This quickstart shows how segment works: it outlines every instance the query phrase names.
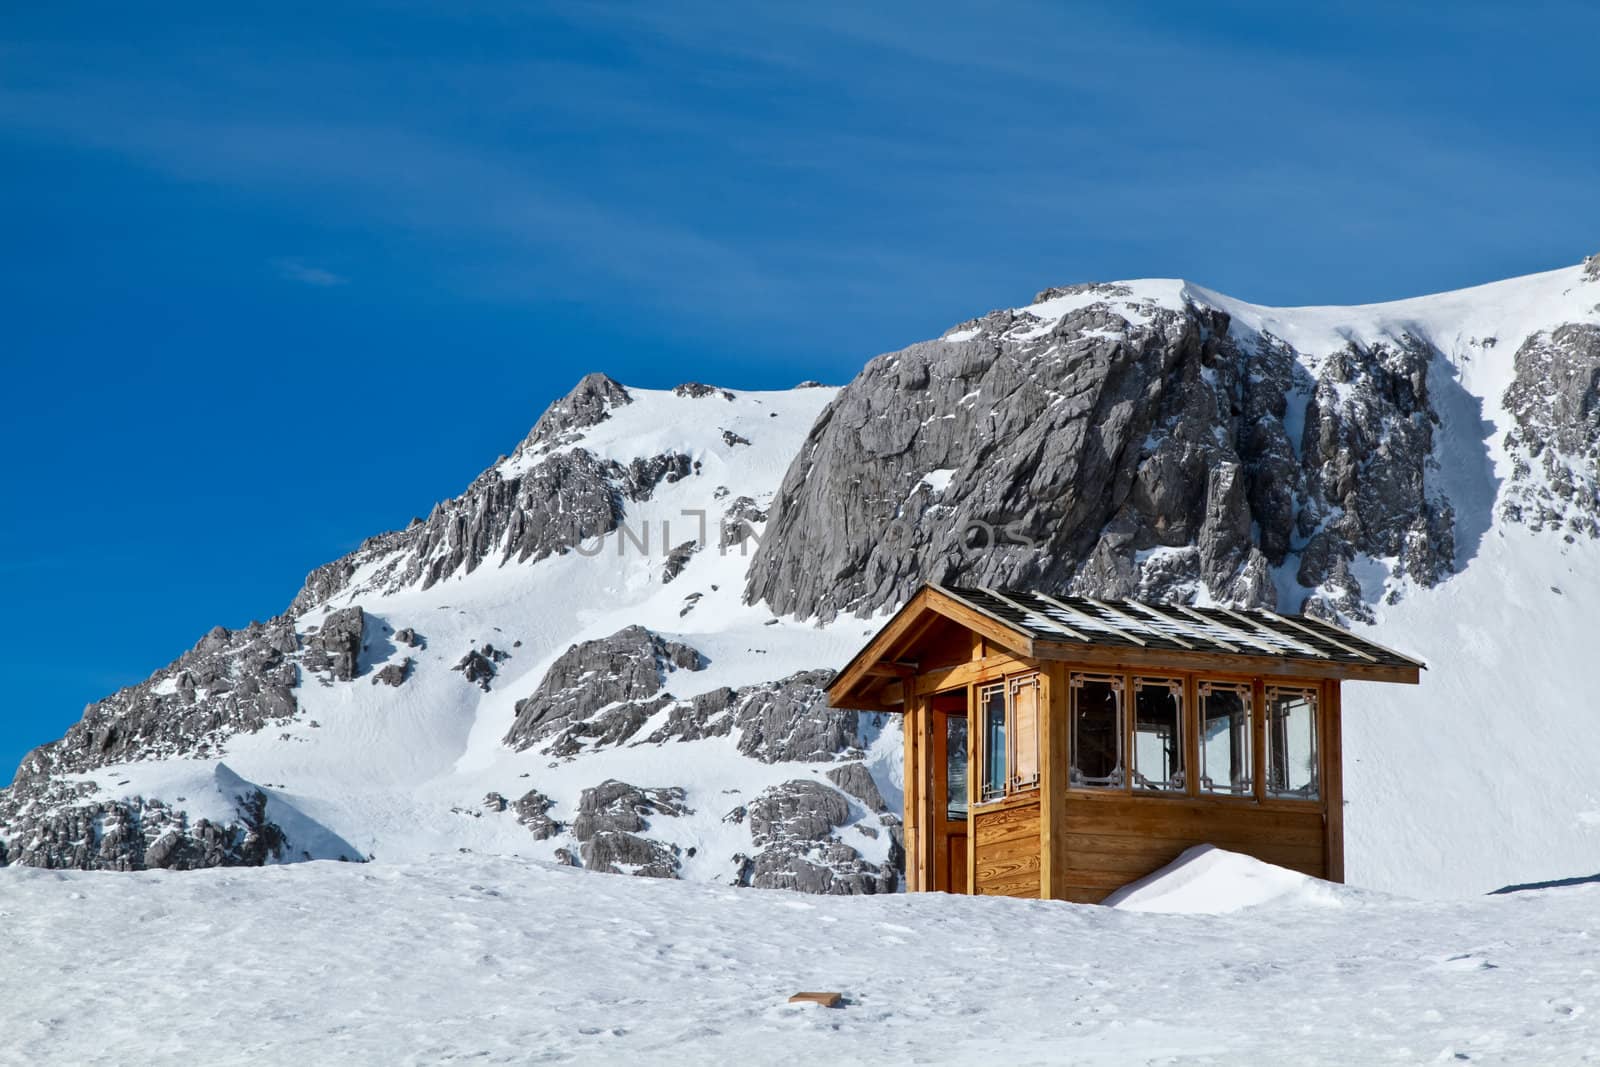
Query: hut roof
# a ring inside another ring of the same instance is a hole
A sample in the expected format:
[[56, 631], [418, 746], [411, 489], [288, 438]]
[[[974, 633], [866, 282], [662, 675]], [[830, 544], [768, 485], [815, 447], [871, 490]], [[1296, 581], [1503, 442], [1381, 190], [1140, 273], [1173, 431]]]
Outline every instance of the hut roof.
[[1311, 673], [1330, 677], [1415, 682], [1424, 663], [1314, 617], [1255, 609], [1177, 605], [1048, 594], [1031, 590], [952, 586], [927, 583], [834, 678], [829, 692], [842, 698], [879, 663], [898, 663], [914, 639], [916, 620], [930, 611], [986, 632], [1030, 657], [1045, 659], [1103, 659], [1109, 654], [1136, 664], [1162, 659], [1222, 668], [1231, 663], [1264, 673]]

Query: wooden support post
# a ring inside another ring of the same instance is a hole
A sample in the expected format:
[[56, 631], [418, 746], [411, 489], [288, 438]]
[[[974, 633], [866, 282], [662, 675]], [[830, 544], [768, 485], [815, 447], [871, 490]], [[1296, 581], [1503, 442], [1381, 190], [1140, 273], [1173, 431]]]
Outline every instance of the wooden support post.
[[1068, 666], [1063, 663], [1049, 663], [1041, 671], [1041, 681], [1044, 691], [1041, 695], [1040, 870], [1040, 897], [1046, 899], [1063, 899], [1066, 893], [1068, 865], [1067, 841], [1068, 715]]
[[1251, 725], [1253, 733], [1251, 741], [1254, 777], [1253, 782], [1253, 794], [1258, 802], [1265, 800], [1267, 793], [1267, 766], [1269, 757], [1267, 724], [1268, 712], [1266, 705], [1264, 682], [1260, 677], [1255, 677], [1251, 685]]
[[978, 686], [970, 684], [965, 688], [968, 718], [967, 736], [968, 754], [967, 777], [968, 803], [968, 820], [966, 842], [966, 882], [965, 891], [969, 896], [977, 893], [977, 808], [981, 795], [981, 780], [979, 736], [981, 725], [978, 703]]
[[1344, 861], [1342, 765], [1342, 717], [1339, 680], [1329, 680], [1324, 683], [1320, 722], [1321, 728], [1321, 790], [1325, 806], [1325, 871], [1327, 880], [1341, 884], [1345, 881]]
[[933, 721], [932, 696], [925, 696], [916, 701], [916, 720], [918, 757], [917, 771], [919, 841], [919, 879], [923, 891], [938, 890], [936, 854], [940, 843], [938, 836], [940, 822], [935, 811]]
[[901, 829], [906, 839], [906, 893], [920, 893], [923, 884], [917, 877], [917, 854], [921, 848], [922, 827], [917, 824], [917, 702], [911, 700], [901, 718], [901, 744], [906, 760], [906, 771], [903, 784], [906, 791], [906, 804], [901, 812]]

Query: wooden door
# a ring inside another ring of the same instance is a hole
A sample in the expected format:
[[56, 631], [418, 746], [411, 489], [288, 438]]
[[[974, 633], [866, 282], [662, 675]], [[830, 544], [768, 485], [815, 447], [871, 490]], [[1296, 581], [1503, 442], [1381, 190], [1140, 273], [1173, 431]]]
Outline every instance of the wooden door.
[[932, 821], [933, 850], [936, 857], [933, 888], [938, 891], [964, 893], [969, 892], [968, 857], [968, 758], [966, 693], [954, 693], [935, 696], [933, 712]]

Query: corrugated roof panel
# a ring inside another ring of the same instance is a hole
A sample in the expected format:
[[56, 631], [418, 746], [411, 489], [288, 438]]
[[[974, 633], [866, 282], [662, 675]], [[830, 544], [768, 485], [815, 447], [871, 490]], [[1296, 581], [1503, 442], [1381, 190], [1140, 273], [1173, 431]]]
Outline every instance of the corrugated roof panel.
[[1391, 666], [1422, 666], [1415, 661], [1316, 618], [1267, 612], [1119, 600], [1107, 601], [1069, 595], [1047, 595], [1025, 590], [941, 587], [946, 593], [1036, 639], [1176, 651], [1225, 653], [1354, 664], [1370, 663]]

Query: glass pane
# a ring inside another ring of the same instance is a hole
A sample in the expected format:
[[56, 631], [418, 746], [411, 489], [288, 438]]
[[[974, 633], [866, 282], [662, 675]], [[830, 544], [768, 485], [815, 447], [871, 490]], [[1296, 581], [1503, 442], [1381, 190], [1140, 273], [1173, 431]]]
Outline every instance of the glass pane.
[[1201, 776], [1199, 784], [1202, 792], [1249, 796], [1254, 792], [1250, 737], [1250, 694], [1248, 688], [1202, 682], [1199, 688], [1201, 711]]
[[1315, 692], [1307, 690], [1268, 689], [1268, 719], [1269, 755], [1267, 789], [1271, 795], [1309, 799], [1319, 798]]
[[984, 758], [985, 762], [982, 795], [987, 798], [1005, 795], [1006, 773], [1006, 714], [1004, 686], [997, 685], [982, 691], [981, 695], [984, 719]]
[[1136, 789], [1180, 792], [1185, 789], [1183, 728], [1182, 723], [1182, 685], [1178, 681], [1159, 679], [1135, 679], [1135, 713], [1133, 759], [1133, 783]]
[[1039, 782], [1038, 758], [1038, 706], [1039, 684], [1036, 675], [1011, 682], [1013, 750], [1012, 766], [1013, 785], [1018, 788], [1032, 788]]
[[946, 782], [947, 818], [951, 820], [966, 820], [968, 813], [968, 756], [967, 749], [968, 719], [963, 715], [949, 715], [945, 717], [946, 723]]
[[1081, 787], [1119, 787], [1123, 784], [1122, 761], [1122, 697], [1120, 680], [1074, 676], [1072, 680], [1071, 765], [1068, 784]]

